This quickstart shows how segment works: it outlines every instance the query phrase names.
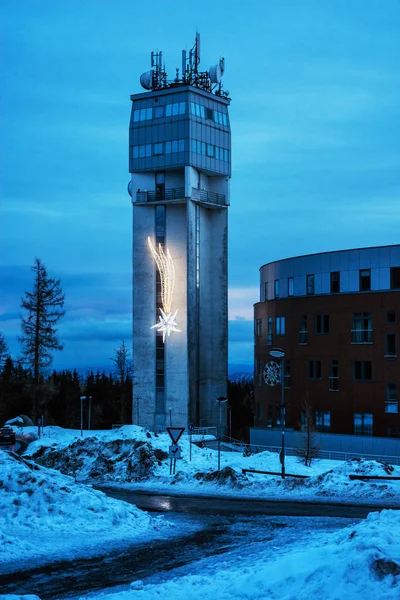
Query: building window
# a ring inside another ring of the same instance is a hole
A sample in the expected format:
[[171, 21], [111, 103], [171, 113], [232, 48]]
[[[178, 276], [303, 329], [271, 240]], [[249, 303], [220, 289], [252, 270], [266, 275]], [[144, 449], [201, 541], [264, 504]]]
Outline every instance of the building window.
[[398, 388], [397, 383], [387, 383], [386, 388], [385, 413], [398, 413]]
[[390, 333], [386, 334], [386, 349], [385, 358], [397, 358], [397, 345], [396, 334], [394, 333]]
[[299, 344], [307, 344], [308, 337], [307, 322], [307, 315], [302, 315], [300, 320], [299, 339]]
[[265, 300], [267, 301], [268, 299], [268, 282], [265, 282], [264, 287]]
[[256, 337], [260, 337], [262, 334], [262, 319], [256, 319], [255, 328], [255, 333]]
[[329, 334], [330, 330], [330, 320], [329, 315], [314, 315], [314, 333], [317, 334]]
[[285, 335], [285, 317], [276, 317], [275, 322], [275, 331], [276, 335]]
[[307, 290], [307, 295], [313, 295], [314, 293], [314, 274], [310, 274], [306, 276]]
[[357, 381], [372, 381], [372, 361], [367, 361], [362, 360], [353, 362], [353, 367], [354, 379]]
[[268, 317], [267, 326], [267, 345], [269, 345], [269, 346], [273, 344], [273, 326], [272, 317]]
[[289, 277], [288, 280], [288, 295], [289, 297], [294, 295], [294, 279], [293, 277]]
[[370, 269], [363, 269], [365, 270], [360, 270], [359, 275], [359, 290], [362, 291], [370, 291], [371, 289], [371, 273]]
[[352, 321], [351, 340], [351, 344], [372, 344], [372, 313], [353, 313]]
[[400, 427], [392, 427], [387, 429], [387, 436], [389, 437], [400, 438]]
[[340, 272], [331, 272], [330, 275], [330, 289], [331, 293], [335, 293], [340, 292]]
[[400, 267], [391, 267], [390, 270], [390, 288], [393, 289], [400, 289]]
[[330, 361], [329, 382], [329, 391], [339, 391], [339, 361], [337, 360], [332, 360]]
[[308, 363], [308, 375], [309, 379], [314, 380], [321, 380], [322, 376], [322, 364], [320, 360], [309, 360]]
[[364, 413], [354, 413], [354, 435], [365, 435], [372, 436], [373, 432], [373, 415]]
[[154, 146], [154, 155], [159, 155], [164, 154], [164, 144], [162, 143], [155, 143]]
[[331, 422], [330, 419], [330, 411], [323, 411], [317, 410], [315, 413], [315, 427], [320, 431], [329, 431]]
[[387, 311], [386, 312], [386, 324], [396, 324], [397, 320], [396, 310], [389, 310]]
[[278, 299], [279, 297], [279, 280], [275, 280], [274, 285], [274, 295], [275, 299]]
[[291, 385], [291, 364], [289, 359], [285, 359], [284, 364], [284, 388], [289, 389], [290, 389]]

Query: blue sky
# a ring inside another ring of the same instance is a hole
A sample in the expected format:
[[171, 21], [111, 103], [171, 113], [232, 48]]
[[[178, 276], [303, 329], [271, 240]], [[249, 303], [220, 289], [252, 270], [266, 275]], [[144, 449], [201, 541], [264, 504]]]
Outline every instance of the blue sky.
[[191, 47], [196, 29], [202, 34], [202, 68], [206, 69], [223, 55], [226, 60], [225, 87], [230, 90], [233, 161], [229, 226], [230, 362], [252, 363], [252, 304], [258, 300], [258, 268], [266, 262], [294, 255], [354, 247], [399, 243], [400, 224], [400, 68], [400, 4], [399, 0], [271, 1], [204, 0], [200, 3], [125, 0], [109, 1], [3, 0], [0, 5], [3, 85], [1, 138], [0, 269], [0, 326], [15, 357], [18, 353], [20, 298], [32, 285], [30, 267], [36, 255], [42, 259], [50, 274], [61, 278], [66, 297], [66, 316], [58, 327], [66, 349], [54, 355], [54, 366], [105, 366], [122, 338], [131, 338], [131, 204], [127, 194], [129, 95], [140, 91], [139, 75], [149, 68], [150, 50], [162, 49], [171, 79], [180, 63], [181, 48]]

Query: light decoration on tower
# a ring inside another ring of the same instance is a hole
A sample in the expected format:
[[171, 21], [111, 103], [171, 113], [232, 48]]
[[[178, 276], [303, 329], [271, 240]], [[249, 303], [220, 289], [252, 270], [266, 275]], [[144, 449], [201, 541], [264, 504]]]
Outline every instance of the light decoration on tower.
[[157, 251], [150, 238], [148, 236], [148, 244], [152, 255], [159, 271], [161, 283], [161, 298], [163, 308], [160, 308], [159, 322], [151, 327], [163, 332], [163, 343], [165, 339], [172, 331], [181, 332], [177, 328], [176, 317], [178, 310], [172, 313], [171, 308], [175, 279], [175, 271], [173, 261], [168, 249], [165, 253], [160, 243]]

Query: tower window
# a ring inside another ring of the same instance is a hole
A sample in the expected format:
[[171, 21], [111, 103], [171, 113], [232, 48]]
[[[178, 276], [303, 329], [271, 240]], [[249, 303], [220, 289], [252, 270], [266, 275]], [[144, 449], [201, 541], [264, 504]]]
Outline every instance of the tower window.
[[362, 360], [353, 362], [353, 367], [354, 379], [357, 381], [372, 381], [372, 361], [367, 361]]
[[329, 391], [339, 391], [339, 361], [337, 360], [331, 360], [330, 362], [329, 383]]
[[352, 319], [351, 342], [353, 344], [371, 344], [373, 340], [372, 339], [372, 335], [373, 331], [372, 326], [372, 313], [354, 313]]
[[274, 295], [275, 299], [279, 299], [279, 280], [275, 280], [274, 285]]
[[273, 343], [273, 324], [272, 317], [268, 317], [267, 326], [267, 345], [271, 346]]
[[390, 310], [386, 311], [386, 324], [395, 324], [397, 321], [396, 315], [396, 311], [394, 310]]
[[321, 380], [322, 376], [322, 364], [320, 360], [309, 360], [308, 363], [308, 371], [309, 379], [314, 380]]
[[330, 320], [329, 315], [325, 315], [321, 314], [322, 315], [314, 315], [314, 333], [317, 334], [329, 334], [330, 330]]
[[340, 271], [336, 272], [331, 272], [330, 277], [330, 289], [331, 293], [335, 293], [340, 292]]
[[387, 413], [391, 413], [398, 414], [398, 388], [397, 383], [389, 382], [391, 383], [387, 383], [386, 388], [385, 411]]
[[367, 435], [372, 436], [373, 430], [373, 414], [359, 413], [354, 413], [354, 435]]
[[275, 331], [276, 335], [285, 335], [285, 318], [284, 316], [282, 317], [276, 317], [275, 322]]
[[299, 340], [299, 344], [303, 345], [307, 344], [308, 339], [307, 319], [307, 315], [302, 315], [300, 319]]
[[288, 280], [288, 295], [289, 297], [294, 295], [294, 279], [293, 277], [289, 277]]
[[391, 267], [390, 270], [390, 289], [400, 289], [400, 267]]
[[385, 357], [388, 358], [396, 358], [397, 356], [397, 345], [396, 334], [394, 333], [390, 333], [386, 334], [386, 350]]

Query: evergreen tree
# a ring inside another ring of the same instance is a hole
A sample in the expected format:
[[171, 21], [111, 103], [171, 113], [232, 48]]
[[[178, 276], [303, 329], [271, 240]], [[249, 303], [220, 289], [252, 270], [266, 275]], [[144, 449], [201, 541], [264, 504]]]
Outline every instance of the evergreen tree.
[[114, 356], [110, 359], [115, 363], [114, 371], [117, 377], [119, 383], [120, 409], [119, 419], [120, 423], [124, 423], [125, 411], [125, 406], [128, 389], [129, 380], [132, 373], [131, 351], [127, 346], [125, 340], [123, 340], [119, 348], [114, 351]]
[[35, 276], [33, 292], [25, 292], [25, 298], [22, 297], [21, 306], [27, 313], [21, 323], [23, 334], [18, 340], [22, 343], [24, 360], [28, 364], [32, 371], [34, 387], [34, 398], [33, 415], [35, 420], [38, 416], [38, 388], [43, 370], [51, 364], [52, 360], [51, 350], [62, 350], [63, 346], [59, 341], [55, 326], [58, 321], [65, 313], [63, 309], [64, 303], [64, 295], [61, 288], [59, 279], [50, 278], [44, 265], [40, 259], [36, 258], [32, 270]]
[[3, 334], [0, 331], [0, 367], [2, 367], [3, 366], [8, 355], [8, 347]]

